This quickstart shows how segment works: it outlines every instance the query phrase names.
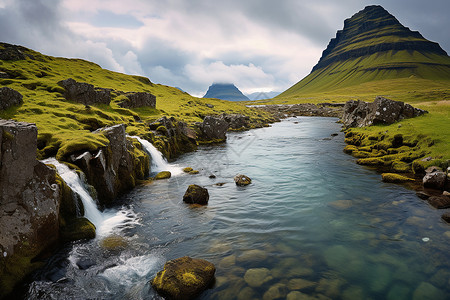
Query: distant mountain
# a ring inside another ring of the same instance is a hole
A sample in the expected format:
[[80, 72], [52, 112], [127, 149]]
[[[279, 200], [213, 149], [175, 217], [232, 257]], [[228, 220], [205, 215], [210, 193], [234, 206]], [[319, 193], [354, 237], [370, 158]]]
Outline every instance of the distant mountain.
[[249, 98], [248, 98], [233, 84], [213, 83], [209, 88], [207, 92], [203, 98], [215, 98], [223, 100], [236, 101], [249, 101]]
[[372, 81], [403, 78], [417, 78], [435, 80], [450, 80], [450, 58], [444, 50], [437, 43], [426, 40], [420, 33], [403, 26], [395, 17], [386, 11], [382, 6], [368, 6], [345, 21], [343, 30], [339, 30], [323, 52], [322, 56], [309, 75], [280, 95], [281, 97], [335, 90], [341, 88], [353, 86]]
[[246, 94], [246, 95], [249, 99], [253, 101], [253, 100], [257, 100], [270, 99], [275, 97], [281, 93], [279, 92], [254, 92], [256, 93]]

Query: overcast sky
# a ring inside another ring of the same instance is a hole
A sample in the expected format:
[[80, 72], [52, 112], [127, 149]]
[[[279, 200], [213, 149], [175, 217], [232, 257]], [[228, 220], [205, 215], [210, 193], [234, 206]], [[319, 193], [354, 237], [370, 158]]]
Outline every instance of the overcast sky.
[[145, 75], [153, 82], [178, 87], [196, 96], [203, 96], [211, 82], [228, 82], [236, 84], [243, 93], [277, 91], [284, 91], [308, 74], [319, 59], [329, 41], [343, 25], [344, 20], [368, 5], [380, 4], [409, 29], [420, 31], [425, 38], [439, 43], [444, 50], [450, 53], [450, 0], [380, 0], [376, 2], [361, 0], [226, 0], [32, 0], [0, 0], [0, 41], [22, 45], [49, 55], [85, 59], [98, 63], [104, 68], [129, 74]]

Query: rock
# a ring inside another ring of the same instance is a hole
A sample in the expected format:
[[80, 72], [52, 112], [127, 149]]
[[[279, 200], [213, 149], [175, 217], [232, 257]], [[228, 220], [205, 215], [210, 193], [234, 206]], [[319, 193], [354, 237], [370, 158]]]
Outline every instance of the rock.
[[193, 184], [195, 185], [190, 185], [186, 191], [183, 197], [183, 201], [190, 204], [199, 204], [204, 205], [208, 204], [209, 196], [208, 190], [207, 189], [200, 186]]
[[[426, 111], [412, 107], [411, 105], [399, 101], [395, 101], [378, 96], [377, 96], [373, 103], [369, 103], [357, 100], [351, 100], [346, 103], [344, 107], [344, 113], [341, 120], [345, 127], [361, 127], [379, 124], [391, 124], [400, 120], [407, 118], [415, 117], [426, 113]], [[397, 142], [401, 142], [399, 136]]]
[[159, 294], [167, 299], [193, 299], [205, 290], [211, 286], [214, 282], [215, 266], [211, 263], [205, 260], [199, 259], [194, 259], [186, 256], [169, 261], [164, 265], [164, 270], [160, 271], [150, 282], [152, 286]]
[[353, 206], [353, 202], [350, 200], [338, 200], [328, 203], [328, 205], [334, 208], [342, 210], [345, 209], [347, 209]]
[[251, 119], [247, 116], [240, 114], [223, 114], [222, 117], [228, 124], [229, 128], [236, 130], [248, 128], [250, 120]]
[[0, 60], [9, 60], [13, 61], [22, 60], [26, 59], [27, 57], [33, 60], [35, 59], [33, 55], [26, 53], [28, 49], [24, 47], [5, 43], [0, 43], [0, 45], [2, 49], [0, 49]]
[[234, 177], [234, 182], [235, 180], [236, 185], [240, 186], [244, 186], [248, 185], [252, 183], [251, 179], [245, 175], [239, 174]]
[[0, 89], [0, 110], [5, 110], [9, 108], [10, 107], [19, 105], [23, 104], [23, 96], [17, 91], [8, 87], [3, 87], [1, 88]]
[[383, 182], [394, 183], [401, 183], [414, 181], [414, 179], [394, 173], [383, 173], [382, 176], [382, 180]]
[[148, 107], [155, 108], [156, 106], [156, 96], [150, 93], [144, 92], [137, 92], [133, 93], [129, 93], [125, 95], [127, 99], [122, 101], [118, 103], [118, 107], [119, 106], [123, 108], [131, 108]]
[[192, 175], [199, 174], [199, 171], [197, 170], [193, 170], [188, 173]]
[[442, 195], [445, 196], [450, 196], [450, 192], [446, 191], [443, 191]]
[[167, 179], [171, 177], [171, 172], [167, 171], [161, 171], [163, 172], [159, 172], [154, 178], [156, 180]]
[[76, 218], [71, 220], [70, 223], [63, 227], [61, 231], [61, 237], [63, 241], [73, 241], [85, 239], [91, 239], [95, 238], [96, 234], [95, 230], [96, 230], [95, 226], [87, 218], [82, 217]]
[[442, 190], [444, 187], [446, 183], [447, 176], [440, 168], [433, 166], [435, 167], [430, 167], [425, 170], [426, 174], [423, 178], [423, 183], [424, 187]]
[[291, 290], [300, 290], [310, 288], [316, 286], [317, 284], [318, 283], [314, 282], [300, 278], [294, 278], [296, 279], [292, 279], [288, 282], [287, 287]]
[[431, 284], [427, 282], [421, 282], [414, 292], [413, 295], [412, 299], [415, 300], [423, 300], [427, 299], [432, 300], [446, 299], [445, 293]]
[[209, 141], [221, 142], [226, 140], [226, 133], [229, 127], [229, 123], [224, 120], [224, 119], [220, 117], [210, 116], [206, 116], [202, 123], [196, 123], [197, 127], [199, 128], [200, 134], [199, 136], [200, 140]]
[[387, 295], [387, 300], [409, 300], [410, 298], [410, 290], [407, 285], [403, 284], [399, 283], [401, 284], [396, 284], [391, 287]]
[[249, 287], [246, 287], [240, 291], [238, 295], [237, 300], [244, 300], [255, 299], [256, 297], [255, 293], [253, 289]]
[[86, 105], [101, 104], [105, 104], [109, 105], [111, 100], [110, 89], [96, 88], [91, 84], [87, 83], [82, 83], [78, 82], [71, 78], [65, 80], [59, 81], [58, 84], [65, 89], [64, 98], [65, 96], [66, 100], [72, 101]]
[[216, 177], [216, 175], [212, 174], [210, 175], [209, 176], [210, 179], [215, 179]]
[[448, 213], [445, 213], [441, 216], [442, 220], [443, 220], [448, 223], [450, 224], [450, 212], [446, 212]]
[[334, 299], [338, 298], [341, 293], [341, 290], [342, 286], [346, 284], [345, 280], [341, 278], [332, 279], [322, 278], [320, 280], [316, 289], [317, 292], [322, 293], [327, 296], [333, 299]]
[[342, 299], [345, 300], [364, 299], [366, 299], [365, 293], [363, 288], [358, 286], [351, 286], [345, 290], [344, 291], [342, 294]]
[[8, 284], [3, 284], [0, 293], [0, 298], [11, 291], [14, 285], [37, 266], [29, 262], [43, 251], [56, 244], [59, 236], [59, 214], [61, 199], [60, 189], [56, 180], [56, 171], [36, 160], [37, 138], [37, 126], [33, 124], [0, 119], [0, 249], [2, 253], [2, 261], [0, 265], [0, 279], [8, 278]]
[[188, 167], [184, 168], [183, 167], [183, 172], [188, 173], [194, 170], [192, 169], [194, 168]]
[[263, 296], [263, 300], [270, 300], [284, 298], [286, 297], [289, 291], [285, 284], [279, 283], [277, 283], [269, 288], [264, 294]]
[[119, 235], [111, 235], [101, 240], [100, 245], [103, 248], [110, 251], [114, 251], [121, 250], [125, 249], [128, 245], [128, 244], [124, 237], [123, 237]]
[[438, 209], [441, 209], [450, 208], [450, 197], [446, 196], [432, 196], [427, 199], [427, 200], [429, 204]]
[[265, 283], [273, 279], [272, 275], [271, 277], [270, 275], [270, 271], [266, 268], [254, 268], [252, 269], [248, 269], [245, 274], [244, 277], [245, 282], [251, 287], [259, 287], [263, 285]]
[[426, 200], [431, 196], [427, 193], [422, 191], [418, 191], [417, 193], [416, 191], [416, 195], [423, 200]]

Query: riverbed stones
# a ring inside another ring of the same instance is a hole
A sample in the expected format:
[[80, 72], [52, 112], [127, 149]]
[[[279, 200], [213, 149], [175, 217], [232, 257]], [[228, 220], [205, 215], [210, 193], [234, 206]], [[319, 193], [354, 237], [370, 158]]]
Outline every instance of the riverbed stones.
[[4, 87], [0, 88], [0, 110], [4, 110], [8, 108], [13, 106], [20, 105], [23, 103], [23, 96], [17, 91], [11, 88], [7, 87]]
[[169, 171], [162, 171], [158, 173], [154, 178], [156, 180], [167, 179], [171, 177], [171, 172]]
[[300, 278], [295, 278], [288, 281], [287, 287], [291, 290], [301, 290], [310, 288], [316, 286], [317, 284], [318, 283], [314, 282]]
[[415, 300], [431, 299], [436, 300], [442, 299], [442, 300], [446, 299], [446, 296], [443, 291], [437, 288], [431, 284], [427, 282], [421, 282], [414, 292], [413, 295], [412, 299]]
[[254, 288], [262, 286], [265, 283], [273, 279], [273, 278], [270, 274], [270, 273], [269, 269], [265, 268], [251, 268], [253, 269], [248, 269], [245, 274], [244, 277], [245, 282], [251, 287], [255, 287]]
[[260, 262], [266, 260], [268, 256], [267, 252], [257, 249], [252, 249], [254, 250], [249, 250], [245, 251], [239, 256], [237, 257], [237, 261], [240, 262], [245, 263], [249, 263]]
[[353, 206], [353, 201], [351, 200], [338, 200], [334, 201], [327, 204], [332, 207], [340, 210], [344, 210], [349, 208]]
[[289, 292], [289, 290], [285, 284], [281, 283], [277, 283], [272, 286], [265, 292], [263, 296], [263, 300], [272, 300], [276, 299], [285, 298]]
[[150, 282], [152, 286], [159, 294], [167, 299], [172, 299], [176, 300], [181, 299], [193, 299], [212, 285], [214, 281], [215, 267], [212, 263], [202, 259], [197, 259], [186, 256], [166, 262], [163, 270], [157, 273], [156, 277], [151, 280]]
[[209, 198], [209, 194], [207, 189], [202, 187], [194, 184], [189, 186], [185, 193], [183, 197], [183, 201], [186, 203], [191, 204], [197, 204], [204, 205], [208, 204]]
[[248, 176], [240, 174], [239, 174], [234, 177], [234, 180], [237, 186], [244, 186], [248, 185], [252, 183], [252, 181]]

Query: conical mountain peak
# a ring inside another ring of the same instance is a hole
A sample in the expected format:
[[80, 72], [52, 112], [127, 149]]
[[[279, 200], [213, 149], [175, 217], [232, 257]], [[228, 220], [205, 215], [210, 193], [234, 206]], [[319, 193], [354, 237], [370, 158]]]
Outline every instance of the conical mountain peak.
[[304, 92], [314, 92], [327, 91], [360, 84], [371, 81], [401, 78], [406, 78], [412, 76], [425, 79], [450, 79], [450, 58], [444, 50], [437, 43], [427, 40], [418, 31], [412, 31], [403, 25], [392, 15], [382, 7], [378, 5], [372, 5], [365, 8], [344, 21], [344, 26], [342, 30], [338, 30], [335, 37], [331, 39], [327, 47], [323, 52], [319, 61], [313, 68], [311, 74], [283, 93], [279, 96], [286, 96]]

